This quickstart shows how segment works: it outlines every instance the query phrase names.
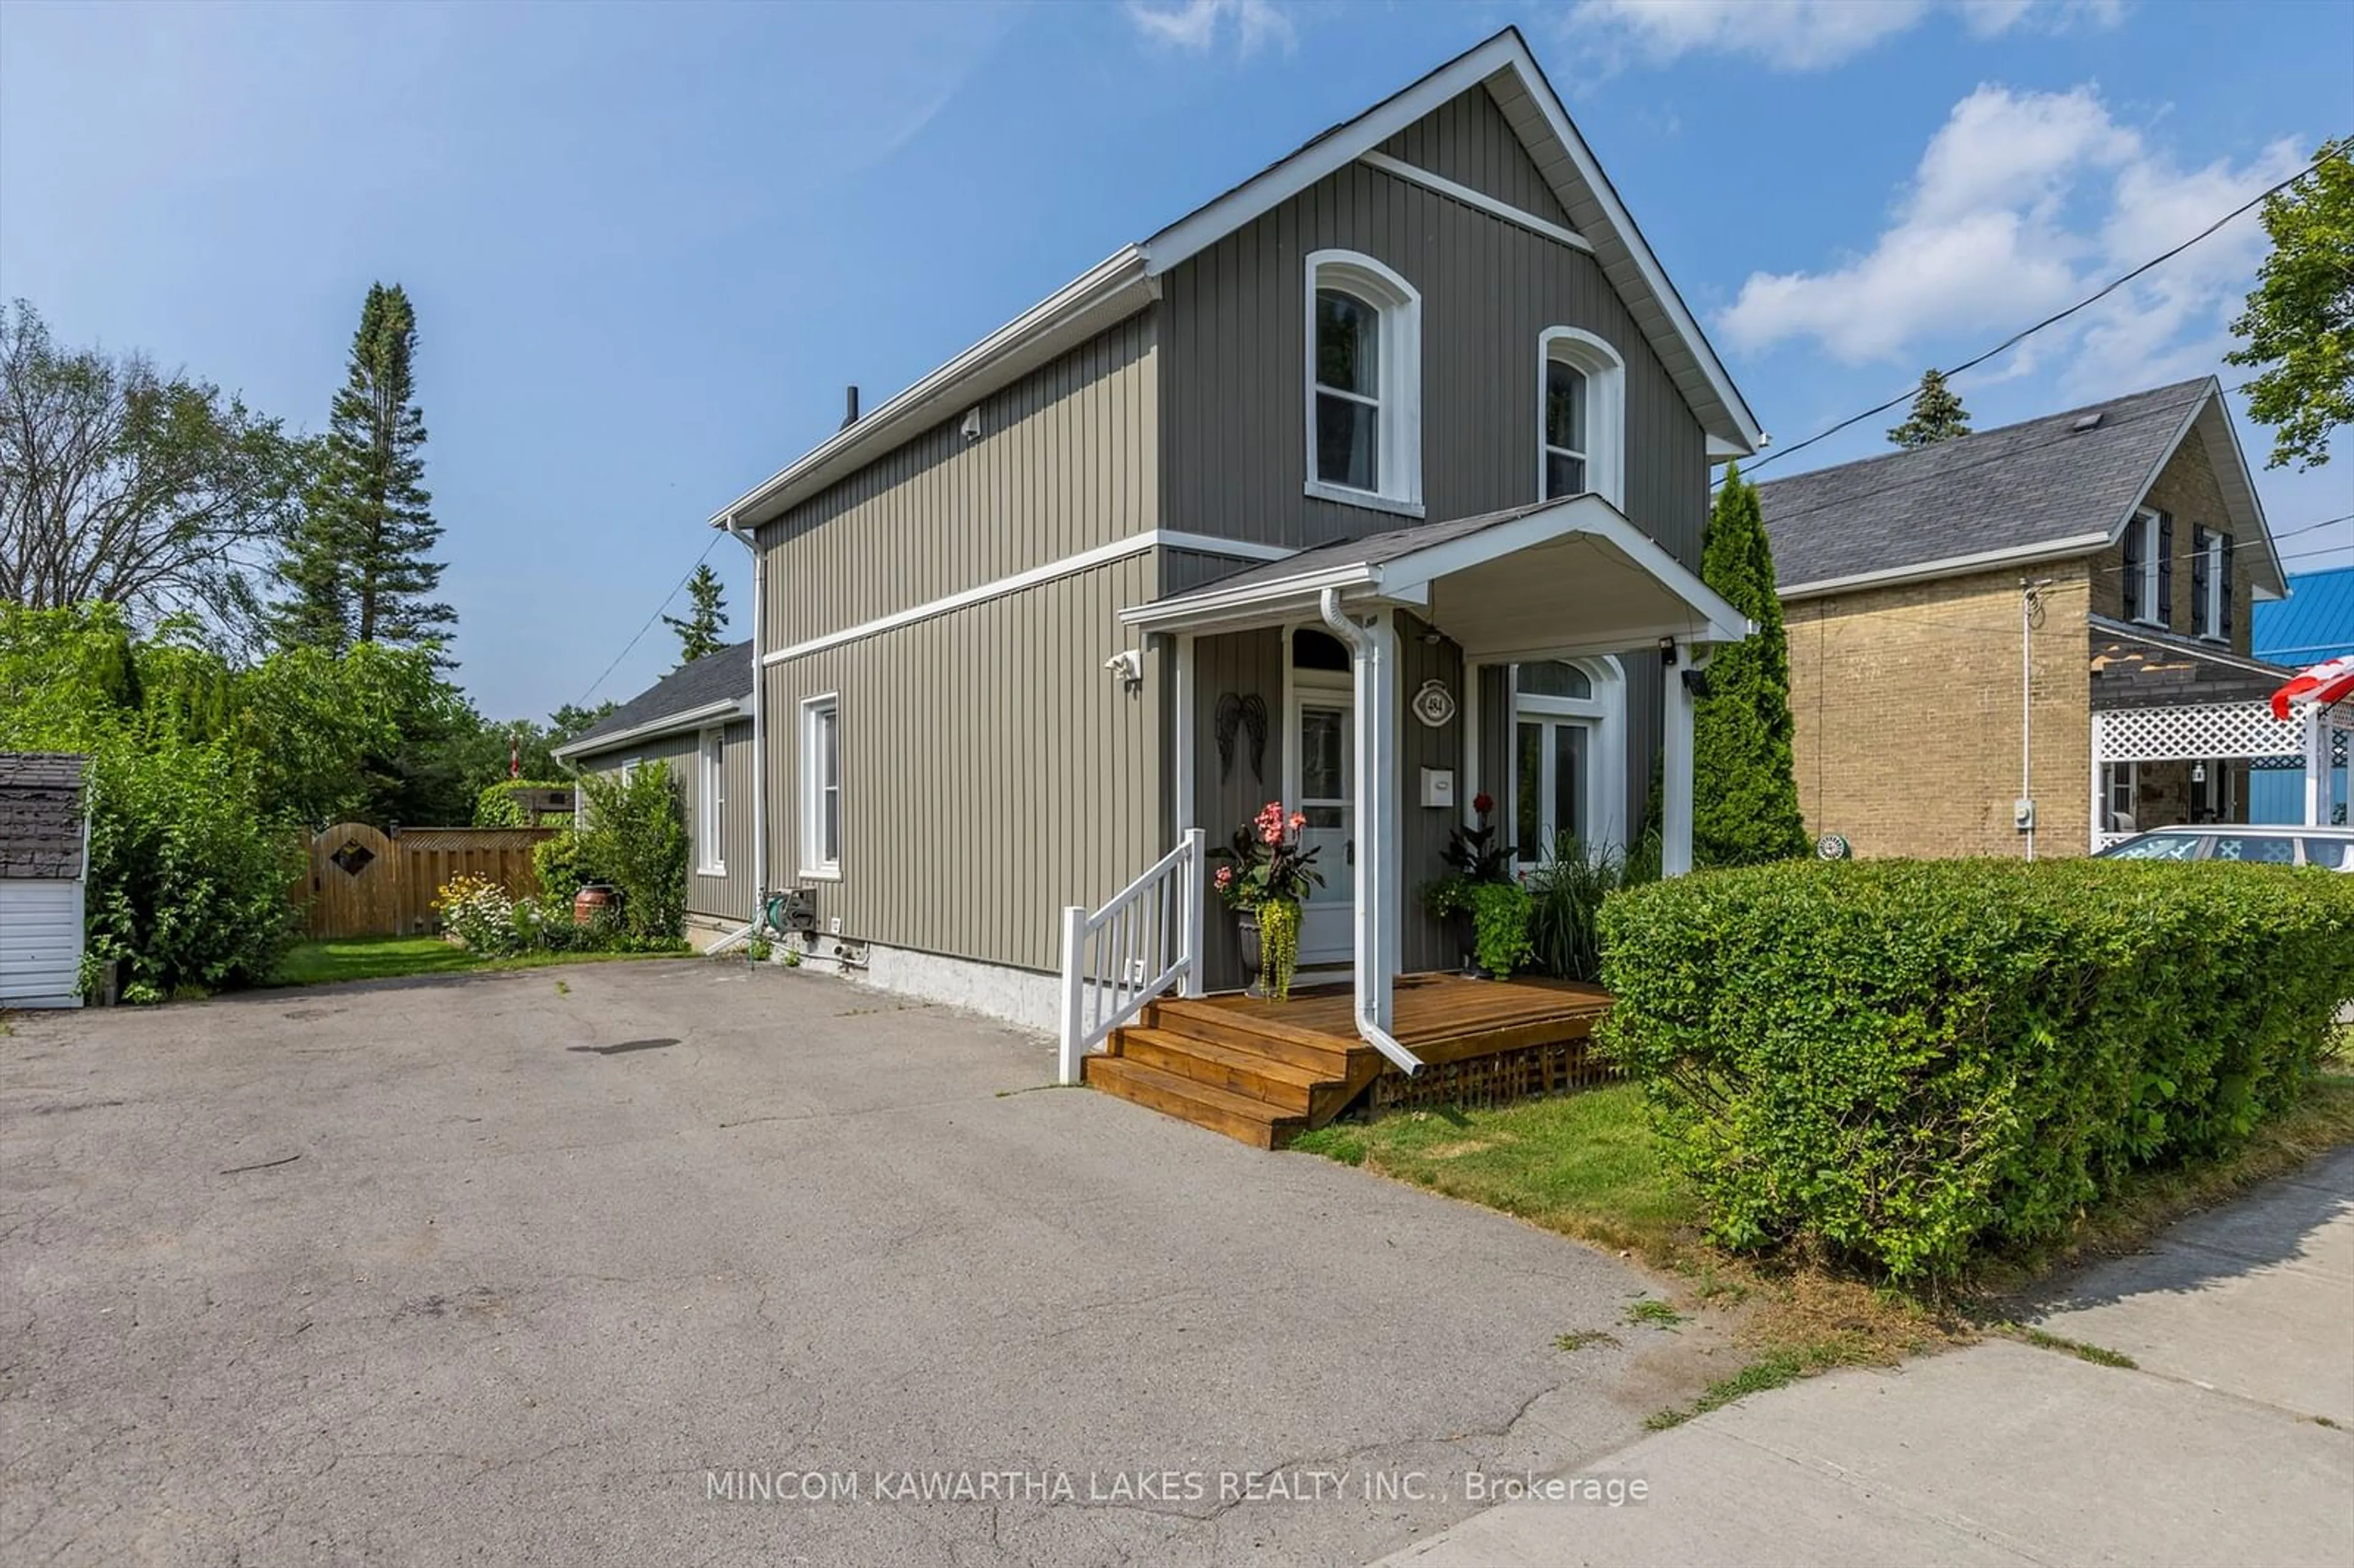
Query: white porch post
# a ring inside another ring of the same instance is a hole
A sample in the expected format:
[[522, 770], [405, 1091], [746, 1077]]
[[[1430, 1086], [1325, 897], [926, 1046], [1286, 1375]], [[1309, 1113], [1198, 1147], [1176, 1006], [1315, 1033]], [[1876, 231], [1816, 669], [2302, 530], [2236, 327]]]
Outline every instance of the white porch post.
[[2330, 728], [2326, 709], [2317, 703], [2306, 710], [2305, 725], [2305, 807], [2303, 821], [2307, 825], [2319, 825], [2327, 821], [2332, 802], [2332, 781]]
[[1663, 671], [1663, 715], [1661, 875], [1679, 876], [1692, 870], [1694, 723], [1695, 701], [1683, 677], [1690, 666], [1690, 642], [1680, 639], [1674, 643], [1676, 661]]
[[1401, 661], [1394, 610], [1380, 610], [1371, 632], [1375, 652], [1374, 736], [1377, 866], [1376, 931], [1380, 960], [1373, 1017], [1384, 1031], [1393, 1024], [1393, 978], [1403, 969], [1403, 884], [1398, 872], [1403, 863], [1402, 791], [1397, 754], [1399, 708], [1398, 671]]
[[2105, 768], [2105, 715], [2095, 711], [2092, 715], [2090, 758], [2090, 813], [2087, 846], [2088, 852], [2096, 852], [2101, 848], [2104, 831], [2104, 776]]
[[1199, 997], [1204, 993], [1204, 911], [1207, 895], [1207, 868], [1197, 816], [1195, 771], [1198, 720], [1194, 702], [1195, 637], [1190, 632], [1174, 638], [1172, 690], [1172, 749], [1173, 825], [1177, 837], [1194, 845], [1183, 893], [1184, 939], [1190, 961], [1180, 989], [1184, 997]]

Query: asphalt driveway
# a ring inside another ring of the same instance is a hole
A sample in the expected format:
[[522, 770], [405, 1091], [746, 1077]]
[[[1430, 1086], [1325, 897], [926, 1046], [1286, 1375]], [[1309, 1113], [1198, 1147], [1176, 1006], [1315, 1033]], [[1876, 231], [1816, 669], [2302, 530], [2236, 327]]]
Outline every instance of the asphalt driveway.
[[[1034, 1038], [812, 975], [679, 961], [275, 992], [153, 1011], [19, 1016], [0, 1046], [0, 1558], [12, 1563], [1362, 1563], [1477, 1510], [1464, 1477], [1564, 1469], [1620, 1447], [1703, 1374], [1698, 1335], [1628, 1334], [1628, 1349], [1555, 1350], [1564, 1330], [1613, 1324], [1646, 1281], [1620, 1263], [1508, 1220], [1300, 1155], [1266, 1155], [1086, 1090], [1044, 1090], [1052, 1050]], [[832, 1500], [760, 1500], [812, 1471]], [[878, 1496], [909, 1480], [961, 1494], [928, 1502]]]

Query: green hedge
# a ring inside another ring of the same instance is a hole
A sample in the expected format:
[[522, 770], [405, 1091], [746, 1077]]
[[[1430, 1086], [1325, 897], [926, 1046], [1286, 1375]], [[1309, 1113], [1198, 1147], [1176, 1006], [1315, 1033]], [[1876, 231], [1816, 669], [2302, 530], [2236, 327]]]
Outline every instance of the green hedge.
[[2327, 1039], [2334, 1010], [2354, 992], [2354, 875], [2264, 866], [2096, 862], [1796, 863], [1686, 877], [1613, 895], [1603, 907], [1604, 982], [1617, 999], [1603, 1038], [1648, 1094], [1656, 1129], [1706, 1194], [1717, 1239], [1740, 1247], [1806, 1238], [1903, 1278], [1953, 1273], [1979, 1245], [2051, 1238], [2130, 1168], [2224, 1150], [2297, 1095]]

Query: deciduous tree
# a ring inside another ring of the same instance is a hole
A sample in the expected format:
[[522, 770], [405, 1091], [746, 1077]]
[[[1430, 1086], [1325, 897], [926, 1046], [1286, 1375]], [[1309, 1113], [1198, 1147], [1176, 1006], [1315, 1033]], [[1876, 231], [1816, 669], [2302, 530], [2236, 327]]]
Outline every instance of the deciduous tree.
[[212, 632], [240, 640], [258, 616], [267, 553], [291, 520], [302, 471], [302, 447], [233, 396], [181, 371], [165, 376], [142, 354], [60, 347], [29, 303], [0, 307], [0, 600], [33, 609], [58, 609], [97, 599], [120, 604], [139, 624], [151, 624], [176, 611], [198, 611]]
[[2233, 330], [2244, 342], [2225, 357], [2231, 364], [2260, 370], [2247, 385], [2251, 416], [2275, 429], [2268, 467], [2325, 465], [2334, 431], [2354, 421], [2354, 136], [2326, 143], [2317, 151], [2314, 171], [2264, 199], [2261, 216], [2273, 245]]

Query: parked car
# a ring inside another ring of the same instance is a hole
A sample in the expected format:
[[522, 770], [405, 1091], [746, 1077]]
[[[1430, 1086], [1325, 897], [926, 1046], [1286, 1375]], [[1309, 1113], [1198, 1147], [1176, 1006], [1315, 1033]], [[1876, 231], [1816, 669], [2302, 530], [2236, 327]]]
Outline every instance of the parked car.
[[2354, 828], [2337, 827], [2211, 824], [2153, 829], [2099, 851], [2097, 858], [2189, 861], [2232, 861], [2320, 866], [2354, 873]]

